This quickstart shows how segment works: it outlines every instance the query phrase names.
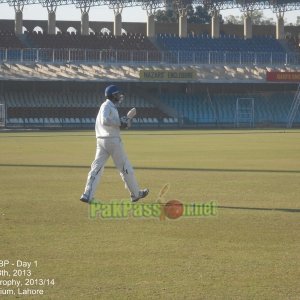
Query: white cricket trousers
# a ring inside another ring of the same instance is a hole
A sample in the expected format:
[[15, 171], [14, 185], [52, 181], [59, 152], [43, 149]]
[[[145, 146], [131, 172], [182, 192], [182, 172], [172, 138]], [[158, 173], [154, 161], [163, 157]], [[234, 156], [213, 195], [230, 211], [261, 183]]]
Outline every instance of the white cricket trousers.
[[120, 138], [113, 138], [110, 137], [106, 138], [97, 138], [97, 146], [95, 158], [91, 166], [91, 169], [88, 175], [87, 181], [84, 193], [88, 200], [93, 199], [96, 189], [100, 181], [100, 179], [103, 173], [105, 164], [111, 155], [115, 165], [119, 171], [122, 179], [125, 183], [125, 187], [129, 190], [132, 197], [138, 197], [139, 193], [139, 187], [134, 174], [134, 171], [130, 163], [124, 150], [122, 142]]

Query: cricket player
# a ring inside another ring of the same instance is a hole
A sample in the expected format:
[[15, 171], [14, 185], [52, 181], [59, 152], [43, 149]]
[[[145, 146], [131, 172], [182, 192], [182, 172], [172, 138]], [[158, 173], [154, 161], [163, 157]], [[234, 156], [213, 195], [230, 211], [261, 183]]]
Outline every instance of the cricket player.
[[124, 150], [120, 135], [120, 128], [128, 128], [130, 125], [130, 120], [126, 117], [120, 118], [118, 112], [116, 105], [120, 104], [124, 100], [124, 96], [116, 85], [110, 85], [105, 90], [106, 101], [101, 106], [96, 120], [95, 129], [97, 141], [97, 145], [95, 159], [92, 164], [90, 172], [89, 172], [85, 189], [80, 199], [83, 202], [90, 203], [93, 199], [97, 186], [103, 173], [105, 164], [109, 157], [111, 156], [120, 173], [122, 179], [125, 183], [125, 187], [129, 190], [132, 202], [135, 202], [142, 198], [146, 197], [149, 193], [149, 189], [140, 189], [135, 177], [133, 169]]

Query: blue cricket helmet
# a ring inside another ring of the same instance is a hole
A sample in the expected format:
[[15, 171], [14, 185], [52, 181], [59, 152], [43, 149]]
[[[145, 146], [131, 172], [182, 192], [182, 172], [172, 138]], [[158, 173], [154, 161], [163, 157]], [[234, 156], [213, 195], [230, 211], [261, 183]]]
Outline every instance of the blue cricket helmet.
[[121, 93], [121, 92], [116, 85], [108, 85], [110, 86], [106, 87], [105, 92], [105, 96], [108, 97], [109, 97], [115, 94], [120, 93]]

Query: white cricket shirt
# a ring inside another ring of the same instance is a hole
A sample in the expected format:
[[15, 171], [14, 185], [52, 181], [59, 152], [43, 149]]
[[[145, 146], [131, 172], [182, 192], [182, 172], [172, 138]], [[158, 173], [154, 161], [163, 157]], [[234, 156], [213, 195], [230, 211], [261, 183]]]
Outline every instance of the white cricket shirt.
[[95, 126], [96, 136], [97, 138], [110, 137], [120, 137], [120, 125], [121, 125], [119, 116], [118, 111], [116, 107], [113, 103], [113, 102], [108, 99], [100, 106], [100, 109], [98, 113]]

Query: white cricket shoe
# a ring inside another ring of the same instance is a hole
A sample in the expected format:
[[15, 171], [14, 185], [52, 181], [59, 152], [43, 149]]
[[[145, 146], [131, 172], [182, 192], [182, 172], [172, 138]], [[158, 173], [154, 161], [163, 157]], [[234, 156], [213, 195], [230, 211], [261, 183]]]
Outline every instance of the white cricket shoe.
[[149, 193], [149, 189], [142, 189], [144, 190], [140, 190], [139, 193], [138, 197], [133, 196], [132, 194], [131, 199], [132, 202], [136, 202], [140, 199], [145, 198]]
[[82, 194], [81, 198], [80, 196], [80, 201], [87, 203], [90, 203], [90, 201], [85, 194]]

